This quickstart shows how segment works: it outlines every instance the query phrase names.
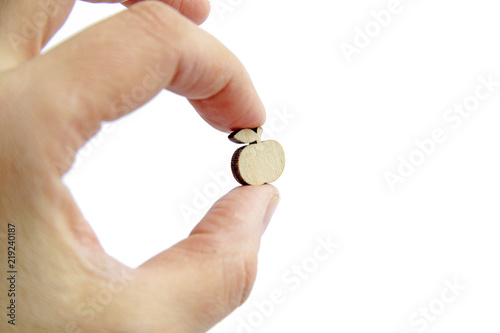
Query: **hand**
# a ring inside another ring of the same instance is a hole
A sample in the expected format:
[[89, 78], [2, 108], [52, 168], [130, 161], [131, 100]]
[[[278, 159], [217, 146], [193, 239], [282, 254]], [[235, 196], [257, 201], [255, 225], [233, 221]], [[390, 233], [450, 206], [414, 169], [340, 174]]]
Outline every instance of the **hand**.
[[[202, 22], [208, 14], [209, 6], [206, 0], [166, 0], [159, 2], [126, 3], [129, 9], [84, 31], [45, 54], [40, 54], [41, 49], [66, 20], [75, 0], [12, 0], [0, 2], [0, 219], [2, 251], [7, 249], [7, 223], [15, 225], [16, 248], [15, 311], [15, 327], [8, 323], [9, 317], [1, 316], [0, 332], [16, 329], [20, 332], [201, 332], [207, 330], [244, 302], [252, 287], [256, 273], [257, 254], [261, 237], [279, 200], [277, 191], [272, 185], [236, 188], [219, 200], [186, 239], [135, 269], [126, 267], [104, 253], [95, 235], [79, 211], [60, 178], [69, 168], [75, 153], [100, 127], [101, 122], [117, 119], [144, 104], [164, 88], [187, 97], [199, 114], [212, 126], [223, 131], [261, 126], [265, 119], [265, 111], [243, 66], [224, 46], [194, 24]], [[7, 305], [4, 301], [12, 282], [3, 278], [0, 284], [3, 313]]]

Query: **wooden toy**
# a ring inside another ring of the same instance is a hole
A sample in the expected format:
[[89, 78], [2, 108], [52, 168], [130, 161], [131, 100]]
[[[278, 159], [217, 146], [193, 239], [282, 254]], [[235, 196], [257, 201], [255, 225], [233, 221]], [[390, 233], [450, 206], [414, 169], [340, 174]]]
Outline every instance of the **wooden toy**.
[[285, 157], [283, 148], [278, 142], [273, 140], [261, 141], [261, 136], [263, 131], [262, 126], [254, 129], [243, 129], [232, 132], [229, 136], [229, 140], [236, 143], [247, 143], [249, 144], [236, 150], [232, 157], [231, 166], [232, 171], [235, 178], [241, 185], [253, 185], [257, 186], [267, 183], [272, 183], [280, 177], [284, 169], [285, 161]]

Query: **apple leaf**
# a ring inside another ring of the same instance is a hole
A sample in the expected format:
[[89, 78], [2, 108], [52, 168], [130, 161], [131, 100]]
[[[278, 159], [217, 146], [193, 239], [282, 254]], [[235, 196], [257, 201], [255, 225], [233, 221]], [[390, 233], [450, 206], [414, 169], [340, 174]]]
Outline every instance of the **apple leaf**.
[[250, 144], [255, 142], [260, 141], [260, 136], [262, 132], [262, 131], [260, 127], [255, 129], [243, 129], [232, 132], [228, 137], [230, 141], [237, 143], [248, 143]]

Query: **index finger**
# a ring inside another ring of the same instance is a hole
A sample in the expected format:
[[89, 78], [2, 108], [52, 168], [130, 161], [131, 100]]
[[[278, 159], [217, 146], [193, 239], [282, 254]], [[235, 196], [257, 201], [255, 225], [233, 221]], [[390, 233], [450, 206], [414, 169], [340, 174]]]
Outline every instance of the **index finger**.
[[[40, 78], [51, 78], [34, 87], [37, 95], [48, 96], [42, 109], [39, 101], [33, 107], [37, 109], [50, 110], [51, 115], [58, 114], [58, 119], [66, 119], [65, 130], [72, 127], [83, 135], [98, 127], [102, 121], [115, 119], [143, 105], [164, 88], [188, 98], [202, 117], [212, 126], [226, 132], [239, 128], [256, 127], [262, 125], [265, 119], [265, 110], [247, 73], [240, 61], [218, 41], [168, 5], [158, 2], [146, 1], [133, 6], [111, 18], [92, 27], [45, 54], [25, 65], [33, 67], [29, 72]], [[78, 149], [83, 142], [79, 142], [74, 148]]]

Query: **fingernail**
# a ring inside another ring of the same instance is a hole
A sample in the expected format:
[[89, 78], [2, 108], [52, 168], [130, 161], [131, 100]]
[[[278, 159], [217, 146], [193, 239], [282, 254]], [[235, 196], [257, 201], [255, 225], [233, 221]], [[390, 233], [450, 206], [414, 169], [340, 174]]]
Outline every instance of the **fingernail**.
[[280, 201], [280, 198], [278, 194], [271, 199], [269, 203], [264, 217], [262, 226], [261, 235], [263, 235], [267, 228], [272, 217], [273, 216]]

